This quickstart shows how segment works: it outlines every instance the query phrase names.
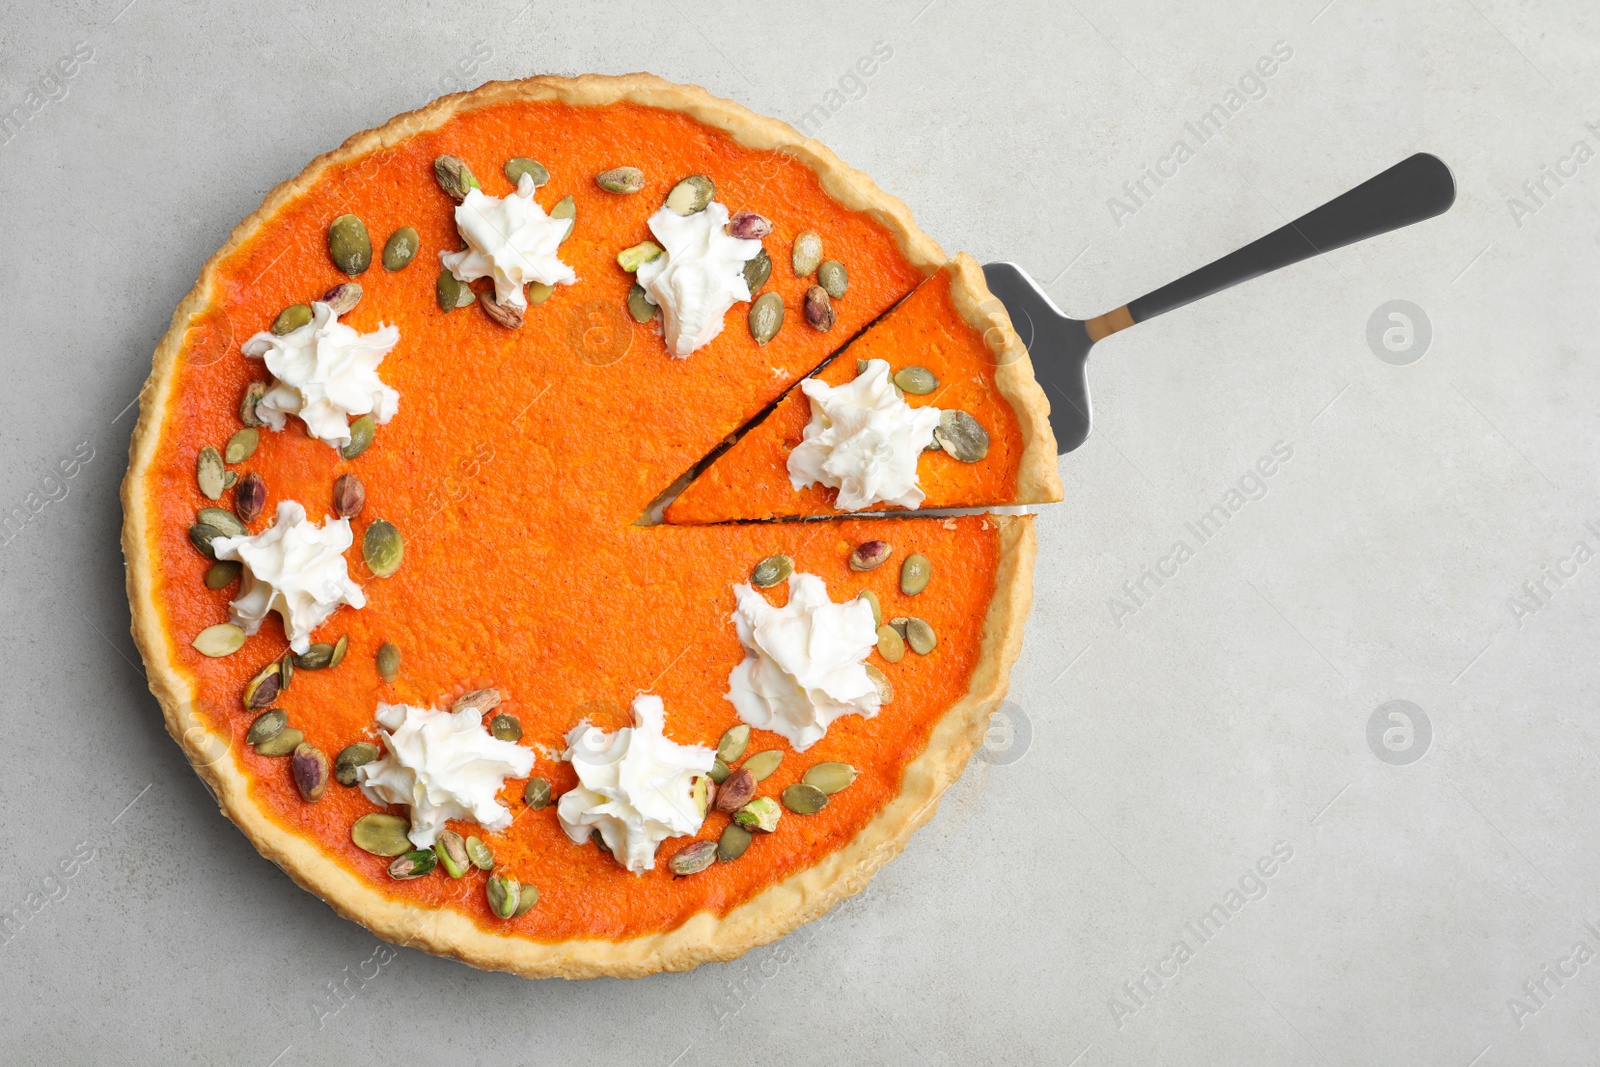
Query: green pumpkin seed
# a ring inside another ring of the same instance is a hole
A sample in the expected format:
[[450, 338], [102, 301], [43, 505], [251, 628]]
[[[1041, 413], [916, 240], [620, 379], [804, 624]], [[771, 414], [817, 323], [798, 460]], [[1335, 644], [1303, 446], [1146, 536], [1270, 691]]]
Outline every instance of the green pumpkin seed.
[[212, 658], [222, 658], [236, 653], [245, 643], [246, 635], [241, 628], [231, 623], [224, 623], [206, 627], [192, 640], [192, 646], [203, 655]]
[[238, 474], [234, 471], [230, 470], [225, 472], [223, 486], [225, 490], [232, 488], [238, 480]]
[[402, 270], [412, 261], [420, 247], [420, 238], [415, 228], [408, 226], [395, 230], [386, 242], [381, 259], [384, 269], [391, 272]]
[[493, 737], [499, 740], [509, 742], [517, 742], [523, 735], [523, 728], [519, 719], [512, 715], [504, 713], [495, 715], [491, 721], [489, 731]]
[[718, 842], [709, 840], [702, 840], [695, 842], [680, 850], [673, 856], [668, 865], [673, 874], [680, 876], [686, 876], [698, 873], [707, 869], [716, 861], [718, 849]]
[[[457, 308], [469, 306], [475, 302], [477, 297], [474, 291], [467, 285], [463, 283], [458, 292], [455, 305]], [[485, 303], [494, 303], [490, 300]]]
[[741, 723], [730, 728], [724, 733], [719, 741], [716, 752], [718, 758], [726, 764], [736, 763], [747, 750], [751, 734], [751, 726]]
[[743, 270], [743, 277], [753, 298], [760, 290], [769, 278], [772, 270], [772, 261], [767, 251], [763, 248], [758, 251], [756, 255], [745, 263]]
[[295, 304], [283, 309], [271, 325], [270, 332], [277, 336], [284, 336], [311, 323], [313, 319], [312, 309], [307, 304]]
[[376, 424], [371, 415], [362, 415], [350, 424], [351, 441], [340, 449], [341, 456], [346, 460], [353, 460], [365, 452], [372, 444], [375, 437]]
[[448, 268], [443, 268], [439, 273], [436, 280], [436, 301], [441, 310], [447, 313], [455, 309], [458, 305], [463, 285]]
[[895, 617], [888, 620], [888, 625], [894, 629], [903, 640], [906, 637], [908, 617]]
[[223, 452], [225, 463], [236, 464], [249, 459], [257, 449], [260, 435], [257, 429], [248, 427], [239, 430], [228, 441]]
[[257, 412], [257, 405], [265, 394], [267, 387], [266, 383], [259, 381], [253, 381], [248, 384], [242, 394], [239, 409], [240, 421], [247, 427], [260, 427], [266, 425]]
[[892, 627], [884, 625], [877, 628], [877, 651], [884, 660], [892, 664], [899, 663], [905, 656], [905, 642], [899, 633]]
[[409, 828], [408, 820], [400, 816], [384, 813], [375, 813], [362, 816], [355, 821], [351, 830], [351, 839], [358, 847], [371, 854], [384, 857], [398, 856], [413, 848], [408, 836]]
[[388, 867], [389, 876], [397, 880], [410, 880], [426, 876], [434, 870], [438, 862], [437, 855], [432, 849], [407, 851], [395, 858]]
[[520, 901], [520, 884], [514, 879], [499, 873], [489, 875], [485, 885], [486, 898], [492, 913], [503, 920], [512, 918]]
[[895, 690], [885, 674], [873, 665], [867, 664], [863, 667], [877, 689], [881, 704], [887, 705], [892, 702]]
[[222, 508], [208, 507], [200, 509], [197, 515], [197, 523], [217, 529], [223, 536], [230, 537], [246, 536], [249, 532], [247, 528], [234, 513]]
[[548, 805], [551, 797], [551, 785], [544, 777], [535, 776], [530, 779], [524, 789], [523, 798], [529, 809], [534, 810], [541, 810]]
[[225, 536], [222, 531], [208, 524], [198, 523], [189, 527], [188, 534], [191, 542], [202, 555], [212, 560], [216, 559], [215, 550], [211, 543], [216, 539]]
[[856, 374], [858, 377], [866, 372], [870, 360], [857, 358], [856, 363]]
[[572, 222], [558, 244], [563, 243], [571, 236], [575, 229], [576, 207], [574, 198], [570, 194], [556, 203], [549, 212], [549, 217], [553, 219], [568, 219]]
[[759, 562], [752, 571], [750, 582], [754, 587], [764, 589], [773, 587], [788, 579], [793, 574], [793, 560], [782, 554], [768, 557]]
[[779, 750], [768, 750], [750, 756], [744, 763], [742, 769], [748, 771], [757, 782], [762, 781], [776, 770], [783, 758], [783, 753]]
[[280, 676], [280, 692], [288, 691], [292, 680], [294, 668], [293, 662], [294, 658], [292, 651], [286, 651], [278, 664]]
[[254, 750], [258, 755], [274, 758], [288, 756], [304, 742], [304, 735], [301, 730], [291, 727], [287, 727], [273, 737], [255, 746]]
[[908, 366], [895, 373], [893, 377], [894, 383], [905, 393], [913, 395], [929, 395], [938, 388], [939, 382], [936, 376], [926, 368], [919, 366]]
[[629, 312], [633, 319], [640, 323], [647, 323], [652, 321], [658, 313], [658, 307], [647, 298], [646, 290], [636, 282], [630, 288], [626, 301]]
[[287, 726], [287, 714], [280, 709], [270, 709], [257, 716], [253, 721], [246, 734], [245, 743], [254, 746], [272, 739], [282, 732]]
[[876, 568], [886, 561], [892, 553], [892, 546], [881, 540], [871, 540], [861, 544], [852, 552], [848, 562], [850, 568], [855, 571], [868, 571]]
[[441, 155], [435, 159], [433, 166], [435, 178], [442, 190], [453, 199], [459, 202], [464, 200], [468, 192], [474, 189], [481, 189], [481, 185], [463, 160], [451, 155]]
[[774, 832], [781, 818], [781, 809], [776, 801], [769, 797], [755, 797], [733, 815], [734, 823], [746, 829], [767, 833]]
[[806, 277], [817, 271], [822, 260], [823, 246], [820, 236], [812, 230], [798, 233], [794, 240], [792, 250], [792, 268], [797, 277]]
[[730, 822], [720, 836], [716, 849], [717, 859], [723, 862], [730, 862], [738, 859], [747, 849], [753, 838], [752, 832], [737, 824]]
[[843, 297], [848, 287], [848, 271], [841, 262], [829, 259], [820, 263], [817, 269], [817, 281], [833, 300]]
[[368, 526], [363, 537], [363, 556], [370, 570], [377, 577], [389, 577], [397, 571], [402, 561], [404, 549], [403, 540], [397, 528], [387, 520], [377, 519]]
[[616, 259], [620, 267], [629, 273], [634, 273], [645, 263], [653, 261], [664, 254], [664, 250], [653, 241], [647, 240], [623, 250], [617, 254]]
[[332, 653], [328, 666], [330, 669], [339, 666], [346, 654], [348, 649], [348, 635], [342, 635], [335, 644]]
[[712, 781], [718, 785], [723, 784], [730, 775], [732, 771], [728, 764], [720, 758], [715, 760], [712, 770], [708, 772], [708, 776]]
[[243, 704], [248, 710], [257, 711], [270, 707], [280, 694], [282, 686], [282, 676], [279, 664], [275, 661], [262, 668], [247, 684], [242, 695]]
[[532, 884], [521, 884], [518, 903], [512, 917], [516, 918], [524, 915], [536, 905], [540, 897], [540, 890]]
[[207, 445], [200, 449], [197, 455], [196, 466], [197, 483], [202, 494], [212, 500], [219, 500], [224, 492], [224, 478], [225, 470], [221, 455], [213, 446]]
[[401, 653], [399, 648], [391, 642], [384, 642], [380, 647], [376, 656], [376, 665], [378, 672], [385, 682], [392, 684], [398, 676], [401, 664]]
[[710, 178], [702, 174], [693, 174], [676, 184], [666, 197], [664, 205], [667, 209], [681, 216], [689, 216], [703, 210], [715, 198], [715, 186]]
[[334, 776], [336, 781], [343, 786], [354, 786], [358, 780], [358, 769], [377, 759], [380, 752], [375, 744], [363, 741], [349, 744], [339, 752], [334, 761]]
[[781, 797], [784, 806], [797, 815], [809, 815], [814, 814], [826, 807], [829, 799], [828, 795], [815, 786], [803, 783], [796, 783], [782, 790]]
[[915, 617], [907, 618], [906, 627], [906, 642], [912, 650], [920, 655], [929, 655], [937, 646], [937, 636], [932, 626], [924, 620]]
[[871, 607], [875, 626], [882, 625], [882, 609], [876, 594], [870, 590], [862, 590], [858, 595], [858, 599], [862, 599], [867, 601]]
[[635, 167], [623, 166], [603, 171], [596, 176], [596, 183], [603, 189], [609, 192], [625, 195], [636, 193], [643, 188], [645, 177], [641, 170]]
[[221, 589], [238, 579], [242, 570], [242, 564], [236, 561], [219, 561], [208, 568], [204, 580], [206, 587], [214, 590]]
[[534, 187], [541, 187], [548, 183], [550, 177], [547, 169], [539, 161], [526, 157], [517, 157], [507, 161], [503, 167], [503, 172], [512, 185], [520, 187], [521, 177], [525, 174], [532, 176]]
[[352, 277], [361, 274], [370, 267], [372, 256], [372, 246], [366, 226], [358, 216], [350, 214], [337, 217], [330, 226], [328, 233], [328, 246], [331, 259], [341, 272]]
[[934, 438], [946, 452], [959, 461], [965, 463], [975, 463], [986, 457], [990, 442], [987, 432], [970, 414], [960, 410], [944, 410], [934, 431]]
[[776, 292], [767, 292], [756, 298], [752, 304], [748, 316], [749, 329], [758, 346], [763, 346], [771, 341], [780, 331], [783, 325], [785, 308], [781, 295]]
[[464, 876], [472, 865], [467, 853], [464, 839], [456, 832], [447, 829], [439, 832], [434, 847], [434, 851], [439, 865], [443, 867], [449, 877], [458, 879]]
[[335, 649], [334, 645], [323, 642], [317, 642], [310, 645], [306, 652], [297, 655], [295, 664], [298, 669], [310, 671], [324, 670], [331, 665]]
[[917, 595], [927, 587], [931, 577], [931, 563], [926, 557], [918, 553], [912, 553], [903, 561], [900, 576], [900, 587], [902, 592], [909, 596]]
[[809, 768], [802, 777], [802, 782], [813, 787], [830, 796], [840, 792], [853, 783], [858, 773], [853, 766], [842, 762], [824, 762]]
[[529, 306], [538, 306], [548, 300], [555, 290], [555, 286], [535, 281], [527, 284], [525, 288], [525, 298]]
[[493, 853], [487, 844], [476, 836], [468, 836], [465, 842], [466, 852], [473, 865], [482, 870], [492, 870], [494, 863]]

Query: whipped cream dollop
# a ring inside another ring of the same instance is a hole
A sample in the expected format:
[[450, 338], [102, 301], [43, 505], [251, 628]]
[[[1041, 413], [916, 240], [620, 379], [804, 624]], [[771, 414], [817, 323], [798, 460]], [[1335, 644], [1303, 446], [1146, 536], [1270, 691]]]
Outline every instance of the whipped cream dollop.
[[549, 285], [575, 283], [575, 272], [558, 258], [558, 246], [572, 227], [575, 220], [550, 218], [533, 199], [536, 186], [531, 175], [524, 172], [515, 191], [503, 198], [488, 197], [479, 189], [471, 189], [455, 210], [456, 227], [468, 247], [458, 252], [440, 253], [441, 262], [463, 284], [484, 277], [493, 278], [498, 304], [525, 310], [528, 306], [524, 286], [531, 281]]
[[730, 216], [725, 204], [713, 201], [703, 210], [684, 217], [663, 206], [647, 222], [666, 254], [640, 266], [635, 275], [650, 302], [662, 308], [667, 349], [677, 358], [684, 358], [710, 342], [722, 331], [725, 314], [735, 302], [751, 300], [751, 294], [743, 275], [744, 265], [761, 251], [761, 240], [735, 238], [724, 232]]
[[492, 831], [505, 830], [512, 822], [512, 813], [496, 799], [505, 779], [530, 775], [536, 758], [531, 749], [493, 737], [483, 725], [483, 713], [470, 706], [455, 712], [380, 703], [375, 717], [387, 752], [384, 757], [358, 768], [358, 782], [363, 793], [377, 805], [402, 804], [410, 806], [411, 841], [420, 848], [431, 847], [449, 819], [469, 819]]
[[239, 597], [230, 603], [230, 619], [248, 634], [255, 634], [270, 611], [278, 611], [292, 650], [303, 654], [310, 646], [310, 634], [344, 603], [358, 609], [366, 605], [363, 590], [349, 578], [344, 553], [354, 541], [349, 519], [327, 519], [321, 527], [307, 520], [305, 509], [293, 500], [280, 501], [272, 525], [257, 535], [215, 538], [211, 544], [218, 560], [234, 560], [243, 564]]
[[797, 572], [789, 578], [789, 600], [783, 608], [772, 606], [762, 594], [747, 584], [735, 585], [736, 607], [733, 619], [747, 657], [731, 671], [729, 698], [746, 724], [783, 735], [797, 751], [804, 751], [824, 736], [829, 725], [844, 714], [874, 717], [880, 706], [879, 690], [866, 672], [865, 661], [877, 641], [872, 605], [858, 597], [839, 604], [831, 602], [821, 577]]
[[664, 705], [659, 696], [639, 695], [632, 704], [635, 725], [610, 734], [582, 722], [567, 735], [568, 748], [564, 755], [578, 776], [579, 785], [563, 794], [557, 805], [558, 820], [572, 842], [583, 845], [597, 828], [614, 857], [634, 874], [653, 869], [657, 846], [668, 837], [695, 834], [705, 818], [693, 796], [693, 779], [711, 771], [717, 755], [710, 747], [677, 744], [664, 736]]
[[797, 490], [816, 483], [838, 490], [835, 506], [844, 511], [859, 511], [881, 502], [908, 508], [917, 508], [926, 496], [917, 483], [917, 462], [924, 449], [932, 442], [934, 429], [939, 425], [940, 410], [931, 406], [913, 408], [896, 392], [886, 360], [871, 359], [854, 380], [836, 387], [813, 377], [803, 380], [800, 387], [811, 402], [811, 416], [799, 443], [786, 461], [792, 485]]
[[240, 347], [246, 356], [262, 358], [275, 380], [256, 406], [258, 416], [275, 431], [283, 430], [287, 415], [300, 416], [310, 435], [337, 449], [350, 443], [349, 419], [369, 414], [380, 424], [388, 422], [398, 411], [399, 393], [379, 379], [377, 367], [399, 340], [399, 329], [388, 324], [366, 335], [341, 322], [327, 303], [312, 302], [312, 321], [280, 337], [267, 330], [254, 335]]

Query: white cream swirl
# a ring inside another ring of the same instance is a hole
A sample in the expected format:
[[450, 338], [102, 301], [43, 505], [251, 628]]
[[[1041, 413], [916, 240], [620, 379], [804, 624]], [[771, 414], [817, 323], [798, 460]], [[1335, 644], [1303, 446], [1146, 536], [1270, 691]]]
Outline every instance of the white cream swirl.
[[714, 200], [703, 210], [684, 217], [664, 207], [651, 216], [648, 225], [666, 253], [639, 267], [636, 276], [650, 302], [662, 308], [667, 349], [677, 358], [684, 358], [709, 343], [723, 330], [724, 316], [735, 302], [751, 300], [751, 294], [743, 275], [744, 264], [762, 251], [760, 240], [735, 238], [724, 232], [730, 216], [726, 206]]
[[558, 247], [571, 229], [575, 220], [550, 218], [533, 198], [536, 187], [530, 174], [522, 174], [517, 190], [503, 198], [488, 197], [479, 189], [472, 189], [454, 211], [457, 228], [468, 247], [464, 250], [439, 254], [443, 265], [463, 284], [484, 277], [493, 278], [498, 304], [524, 309], [528, 307], [524, 286], [532, 281], [548, 285], [575, 283], [576, 273], [558, 257]]

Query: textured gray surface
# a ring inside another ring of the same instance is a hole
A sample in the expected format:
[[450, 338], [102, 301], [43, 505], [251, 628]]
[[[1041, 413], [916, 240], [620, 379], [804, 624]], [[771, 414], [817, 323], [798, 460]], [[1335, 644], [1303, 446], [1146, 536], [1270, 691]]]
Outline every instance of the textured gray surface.
[[[1599, 997], [1599, 921], [1595, 641], [1600, 637], [1596, 337], [1600, 119], [1593, 78], [1600, 32], [1591, 4], [1506, 0], [979, 3], [969, 0], [797, 5], [778, 14], [742, 4], [412, 6], [372, 19], [358, 3], [215, 5], [144, 0], [30, 6], [10, 2], [0, 22], [0, 101], [20, 127], [0, 147], [0, 283], [9, 299], [0, 327], [0, 510], [40, 508], [0, 545], [0, 717], [8, 744], [0, 789], [0, 906], [13, 914], [0, 943], [0, 1062], [299, 1064], [446, 1060], [673, 1064], [730, 1056], [756, 1063], [1560, 1064], [1590, 1062], [1600, 1033]], [[272, 186], [348, 135], [459, 86], [529, 73], [639, 70], [699, 84], [810, 129], [904, 200], [945, 247], [1023, 263], [1073, 315], [1101, 313], [1278, 225], [1418, 149], [1435, 151], [1456, 170], [1461, 196], [1448, 216], [1258, 281], [1111, 338], [1091, 360], [1098, 432], [1062, 465], [1069, 500], [1042, 514], [1035, 608], [1008, 708], [1015, 730], [1001, 730], [901, 859], [837, 914], [739, 962], [636, 982], [528, 983], [403, 950], [393, 953], [298, 889], [224, 821], [161, 727], [127, 634], [115, 494], [148, 355], [202, 262]], [[1397, 298], [1423, 308], [1433, 336], [1421, 361], [1395, 366], [1368, 348], [1368, 317]], [[1293, 51], [1205, 144], [1185, 131], [1281, 40]], [[1108, 203], [1185, 137], [1193, 151], [1169, 181], [1116, 212]], [[1185, 525], [1242, 482], [1246, 503], [1204, 544]], [[30, 110], [26, 95], [77, 45], [94, 57]], [[1405, 719], [1368, 721], [1392, 700], [1411, 701], [1432, 726], [1404, 751]], [[1165, 560], [1178, 572], [1131, 600], [1122, 587]], [[893, 55], [869, 80], [846, 75], [880, 41]], [[1293, 455], [1257, 486], [1246, 474], [1279, 443]], [[1219, 902], [1227, 921], [1204, 939], [1188, 927]]]

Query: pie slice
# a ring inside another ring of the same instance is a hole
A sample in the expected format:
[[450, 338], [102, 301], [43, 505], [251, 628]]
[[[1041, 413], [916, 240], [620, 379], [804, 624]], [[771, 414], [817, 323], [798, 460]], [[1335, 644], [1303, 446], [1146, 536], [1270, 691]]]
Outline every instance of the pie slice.
[[[1032, 504], [1059, 501], [1062, 496], [1047, 400], [1033, 375], [1028, 353], [1000, 302], [989, 294], [979, 264], [961, 252], [814, 374], [815, 379], [836, 387], [855, 379], [863, 362], [883, 359], [897, 382], [923, 392], [903, 391], [906, 405], [966, 412], [987, 432], [987, 453], [966, 463], [944, 448], [925, 452], [915, 466], [924, 509]], [[794, 388], [765, 417], [710, 463], [663, 512], [666, 523], [683, 524], [836, 515], [838, 490], [813, 481], [796, 488], [791, 476], [791, 458], [814, 421], [812, 401], [801, 388]], [[869, 510], [889, 510], [891, 504], [875, 503]]]
[[[275, 191], [208, 262], [155, 353], [123, 487], [123, 540], [134, 635], [168, 726], [228, 817], [302, 886], [389, 941], [528, 976], [636, 976], [734, 957], [820, 915], [896, 855], [961, 771], [1005, 690], [1030, 600], [1034, 529], [1028, 517], [866, 517], [814, 523], [641, 527], [634, 520], [662, 489], [946, 262], [901, 204], [793, 129], [693, 88], [635, 75], [534, 78], [449, 97], [354, 138]], [[790, 269], [792, 246], [809, 233], [849, 272], [849, 287], [814, 321], [801, 313], [815, 281]], [[830, 638], [813, 644], [755, 631], [777, 616]], [[769, 293], [789, 311], [776, 335], [751, 312]], [[999, 443], [1033, 425], [981, 406]], [[907, 593], [900, 571], [911, 558], [926, 583]]]

